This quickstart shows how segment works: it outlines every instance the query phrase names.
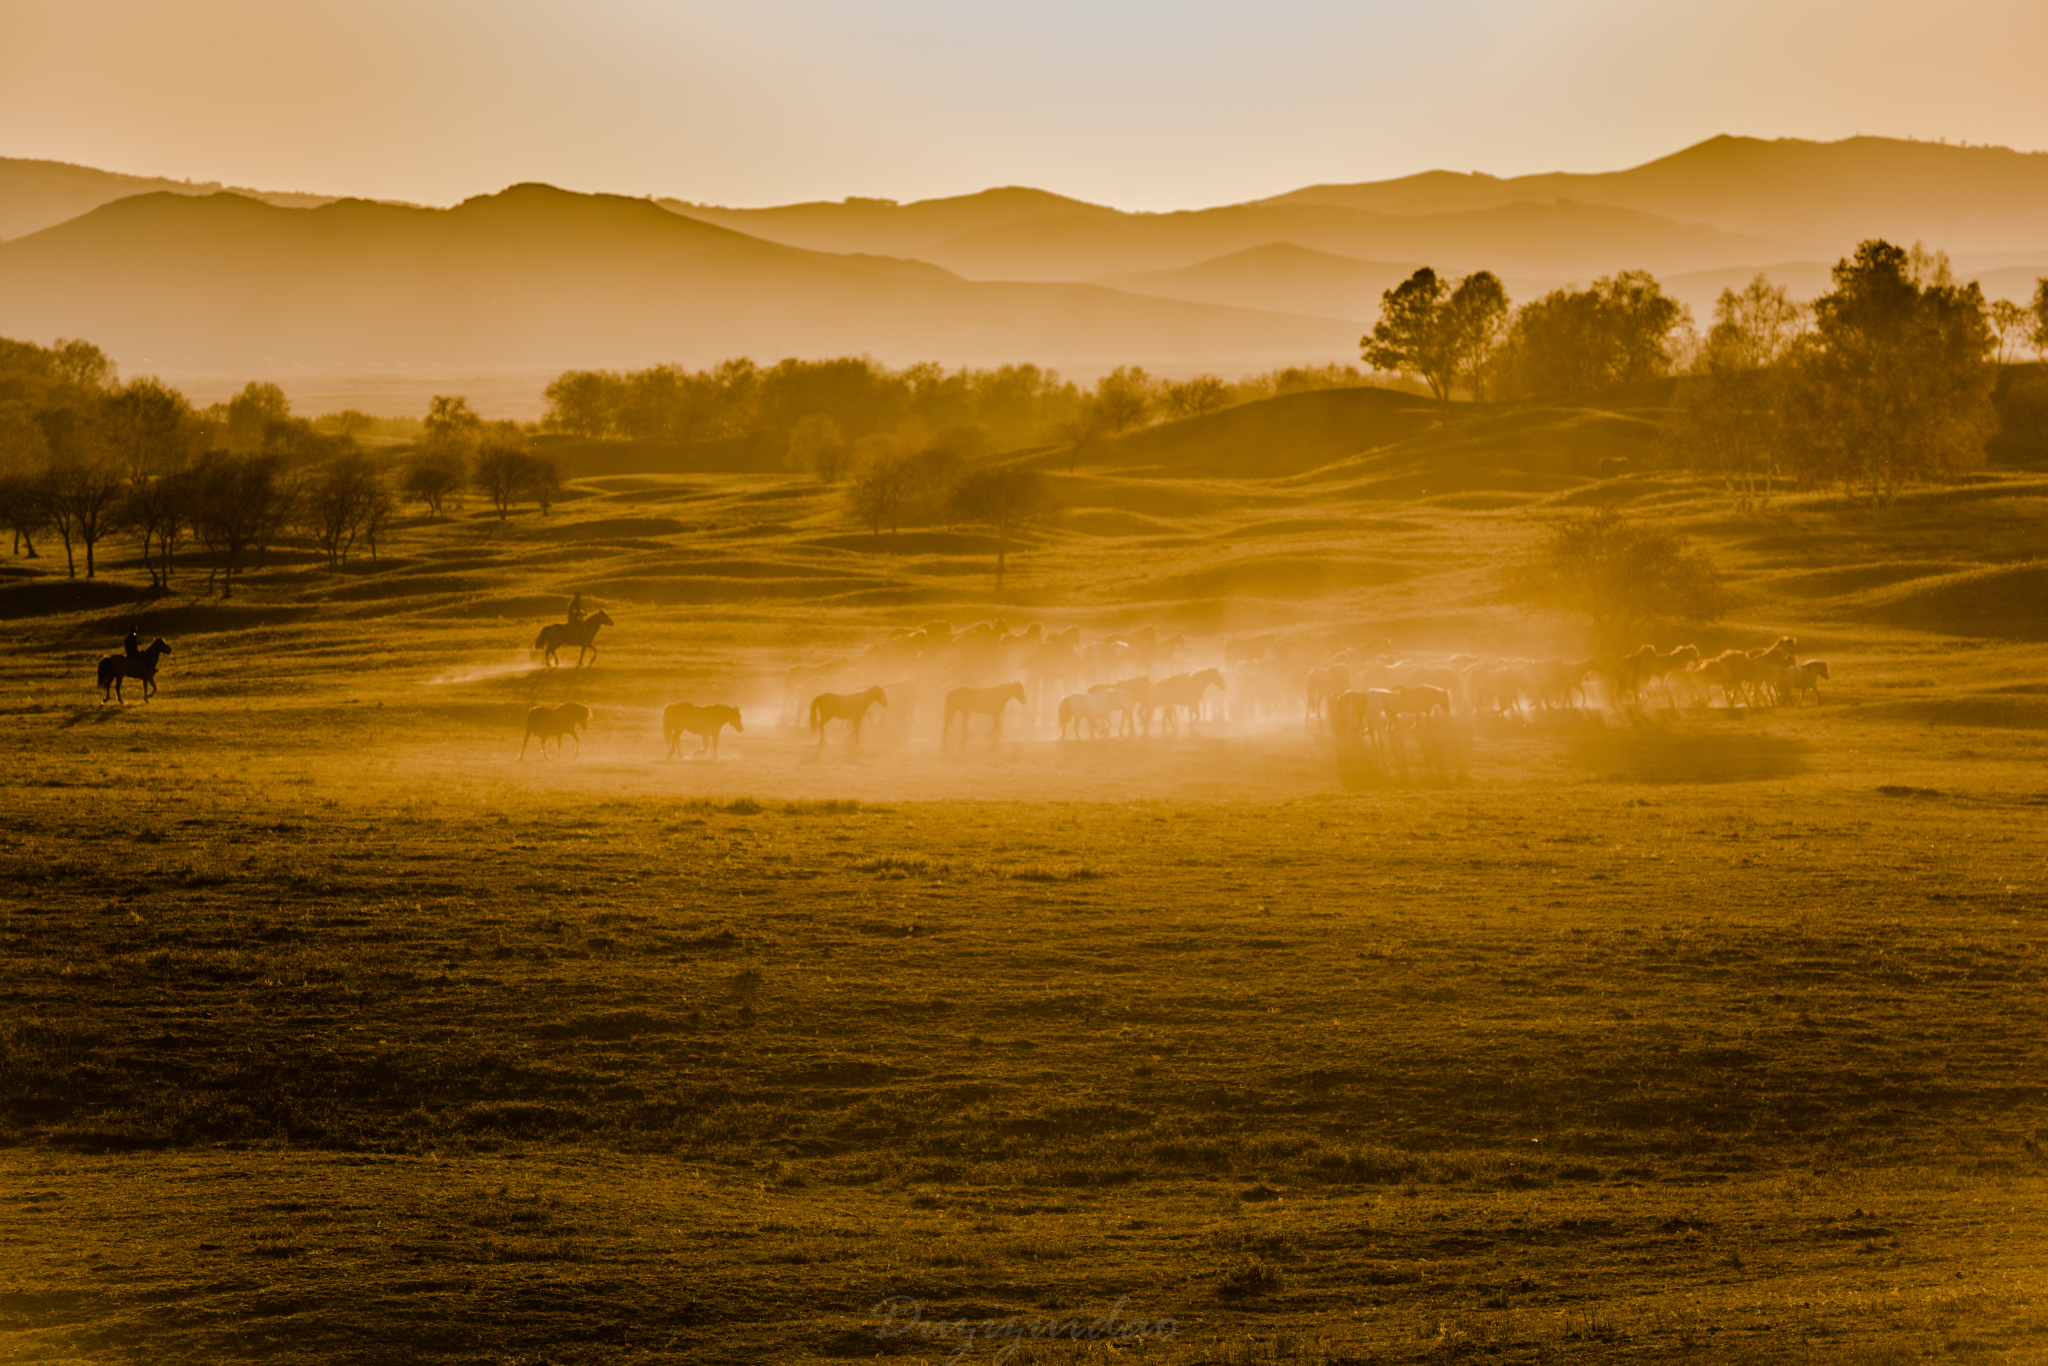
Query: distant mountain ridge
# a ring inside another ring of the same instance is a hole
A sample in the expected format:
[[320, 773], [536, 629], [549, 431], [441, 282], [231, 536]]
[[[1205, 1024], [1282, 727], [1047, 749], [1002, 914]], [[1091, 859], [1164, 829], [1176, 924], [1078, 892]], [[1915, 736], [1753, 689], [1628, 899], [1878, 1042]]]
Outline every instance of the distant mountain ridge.
[[866, 352], [892, 362], [1034, 360], [1086, 375], [1125, 362], [1177, 373], [1353, 359], [1383, 291], [1425, 262], [1447, 276], [1492, 269], [1518, 300], [1624, 269], [1651, 269], [1703, 322], [1719, 290], [1764, 270], [1802, 299], [1824, 290], [1830, 265], [1872, 235], [1944, 249], [1994, 297], [2026, 298], [2048, 266], [2048, 154], [1862, 137], [1828, 143], [1720, 136], [1630, 170], [1503, 177], [1437, 171], [1387, 181], [1312, 186], [1248, 203], [1167, 213], [1132, 213], [1020, 185], [903, 204], [875, 198], [748, 209], [517, 186], [442, 210], [299, 193], [235, 192], [38, 161], [0, 159], [0, 334], [93, 337], [124, 365], [191, 374], [493, 367], [510, 370]]
[[1200, 363], [1217, 354], [1280, 363], [1344, 352], [1357, 340], [1351, 323], [1142, 297], [1082, 283], [970, 283], [922, 261], [794, 249], [672, 213], [649, 201], [523, 185], [441, 210], [342, 200], [307, 209], [281, 208], [227, 193], [198, 197], [159, 192], [118, 200], [71, 221], [0, 246], [0, 335], [92, 337], [129, 369], [207, 370], [485, 365], [565, 368], [802, 355], [871, 353], [887, 361], [1146, 359]]

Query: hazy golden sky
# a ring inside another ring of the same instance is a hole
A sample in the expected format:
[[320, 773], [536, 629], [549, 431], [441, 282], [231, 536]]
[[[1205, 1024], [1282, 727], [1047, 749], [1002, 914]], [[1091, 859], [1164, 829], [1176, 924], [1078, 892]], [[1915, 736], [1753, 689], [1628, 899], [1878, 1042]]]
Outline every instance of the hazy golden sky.
[[739, 205], [874, 194], [906, 200], [1019, 182], [1137, 210], [1194, 207], [1253, 198], [1315, 182], [1375, 179], [1439, 167], [1494, 172], [1619, 169], [1721, 132], [1828, 139], [1864, 133], [2048, 148], [2048, 107], [2039, 67], [2048, 50], [2048, 0], [1730, 0], [1682, 5], [1652, 0], [1277, 0], [1229, 4], [1203, 0], [579, 0], [0, 0], [0, 155], [55, 159], [144, 174], [445, 203], [521, 181]]

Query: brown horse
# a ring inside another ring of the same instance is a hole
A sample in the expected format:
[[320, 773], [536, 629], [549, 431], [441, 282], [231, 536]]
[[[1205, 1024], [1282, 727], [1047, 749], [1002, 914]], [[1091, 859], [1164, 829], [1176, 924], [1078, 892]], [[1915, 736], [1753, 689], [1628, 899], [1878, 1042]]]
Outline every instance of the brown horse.
[[583, 667], [585, 652], [589, 654], [593, 663], [597, 654], [594, 642], [600, 627], [615, 624], [608, 614], [600, 610], [590, 615], [579, 625], [564, 623], [551, 623], [541, 629], [532, 648], [544, 652], [544, 666], [552, 668], [558, 665], [557, 650], [572, 644], [578, 645], [578, 658], [576, 667]]
[[539, 737], [542, 756], [546, 758], [546, 745], [549, 738], [555, 739], [557, 758], [560, 753], [560, 738], [565, 734], [578, 739], [578, 749], [580, 757], [580, 731], [586, 729], [591, 716], [590, 708], [574, 702], [552, 707], [538, 706], [530, 709], [526, 719], [526, 726], [520, 754], [522, 760], [529, 741]]
[[103, 703], [108, 700], [124, 701], [120, 694], [123, 679], [132, 678], [142, 682], [145, 703], [156, 689], [155, 676], [159, 656], [173, 652], [168, 643], [160, 637], [132, 656], [117, 654], [105, 656], [99, 661], [97, 676], [103, 695]]
[[736, 707], [725, 705], [700, 706], [687, 703], [677, 703], [666, 708], [664, 714], [664, 734], [669, 743], [668, 757], [675, 758], [679, 752], [682, 735], [687, 732], [701, 737], [705, 742], [696, 753], [700, 756], [708, 750], [716, 758], [718, 738], [723, 727], [729, 725], [737, 732], [744, 732], [740, 711]]
[[831, 720], [844, 720], [852, 723], [853, 741], [857, 745], [863, 720], [870, 708], [876, 705], [887, 707], [888, 701], [884, 689], [879, 686], [872, 686], [860, 692], [849, 695], [822, 693], [813, 698], [808, 709], [809, 726], [818, 736], [821, 751], [824, 743], [824, 725]]
[[956, 717], [960, 719], [962, 744], [966, 742], [968, 728], [973, 714], [984, 714], [992, 717], [995, 738], [999, 739], [1002, 713], [1008, 703], [1013, 700], [1021, 706], [1027, 704], [1027, 695], [1023, 682], [1013, 682], [998, 686], [983, 688], [955, 688], [948, 691], [945, 698], [942, 731], [942, 747], [946, 742]]

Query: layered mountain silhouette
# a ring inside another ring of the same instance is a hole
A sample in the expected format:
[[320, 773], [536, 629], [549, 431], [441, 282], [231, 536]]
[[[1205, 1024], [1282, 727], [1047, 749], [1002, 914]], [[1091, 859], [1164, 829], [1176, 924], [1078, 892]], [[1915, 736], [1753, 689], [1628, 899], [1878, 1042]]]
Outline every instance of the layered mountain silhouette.
[[0, 333], [27, 337], [89, 336], [127, 364], [187, 373], [214, 367], [496, 366], [550, 367], [640, 365], [660, 360], [872, 353], [883, 360], [1087, 360], [1324, 357], [1356, 346], [1354, 324], [1138, 296], [1088, 284], [969, 282], [927, 263], [882, 256], [830, 254], [782, 246], [673, 213], [649, 201], [522, 185], [441, 211], [345, 199], [310, 209], [281, 208], [240, 196], [153, 193], [115, 201], [67, 223], [0, 245]]
[[873, 198], [750, 209], [573, 193], [527, 184], [439, 209], [151, 180], [55, 163], [0, 159], [0, 335], [93, 337], [124, 365], [181, 374], [448, 368], [539, 369], [866, 352], [892, 364], [931, 358], [953, 364], [1028, 359], [1085, 373], [1125, 362], [1183, 371], [1350, 359], [1385, 290], [1424, 262], [1449, 275], [1492, 269], [1517, 300], [1623, 269], [1650, 269], [1703, 319], [1718, 292], [1762, 270], [1802, 298], [1826, 289], [1830, 265], [1871, 235], [1943, 248], [1994, 297], [2025, 297], [2048, 268], [2048, 154], [1868, 138], [1829, 143], [1720, 137], [1628, 171], [1501, 178], [1441, 172], [1371, 183], [1317, 185], [1251, 203], [1174, 213], [1130, 213], [1022, 186], [905, 204]]

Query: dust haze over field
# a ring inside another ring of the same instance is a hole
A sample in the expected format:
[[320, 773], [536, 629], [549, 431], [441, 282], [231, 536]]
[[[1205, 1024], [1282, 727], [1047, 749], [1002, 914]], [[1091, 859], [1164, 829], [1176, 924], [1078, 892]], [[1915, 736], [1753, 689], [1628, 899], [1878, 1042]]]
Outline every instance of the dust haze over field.
[[[1033, 458], [1062, 510], [1019, 531], [998, 589], [991, 532], [947, 520], [876, 532], [848, 522], [844, 489], [781, 470], [692, 470], [684, 447], [558, 438], [555, 504], [404, 517], [342, 565], [289, 538], [216, 598], [193, 551], [156, 598], [121, 548], [88, 580], [9, 560], [3, 919], [10, 1359], [806, 1360], [995, 1353], [1020, 1333], [1013, 1360], [1231, 1360], [2037, 1360], [2042, 1350], [2043, 915], [2047, 628], [2038, 538], [2048, 479], [2010, 462], [1870, 508], [1823, 489], [1739, 512], [1722, 485], [1657, 465], [1668, 382], [1562, 404], [1454, 404], [1359, 387], [1271, 398]], [[1712, 551], [1733, 596], [1720, 622], [1652, 629], [1658, 647], [1760, 648], [1787, 634], [1832, 672], [1800, 706], [1645, 690], [1401, 724], [1383, 751], [1306, 718], [1304, 664], [1348, 657], [1361, 683], [1386, 643], [1409, 666], [1584, 655], [1582, 627], [1505, 601], [1503, 572], [1561, 524], [1599, 507], [1660, 519]], [[1227, 685], [1175, 734], [1058, 739], [1056, 693], [1142, 671], [1129, 653], [1181, 637], [1149, 674], [1221, 668]], [[1027, 646], [931, 641], [993, 622], [1041, 642], [1068, 629], [1112, 658], [959, 737], [940, 734], [943, 687], [1029, 676]], [[131, 625], [172, 642], [154, 699], [101, 706], [90, 671]], [[798, 717], [811, 694], [913, 678], [922, 700], [819, 738]], [[675, 701], [739, 705], [716, 758], [668, 758], [661, 711]], [[592, 663], [546, 669], [531, 647], [575, 595], [609, 616]], [[528, 708], [575, 701], [592, 713], [563, 756], [519, 750]]]
[[1, 1363], [991, 1363], [995, 1366], [1722, 1362], [1734, 1366], [2016, 1366], [2048, 1360], [2048, 160], [2039, 3], [1741, 5], [1051, 4], [502, 5], [8, 0], [0, 25], [0, 1342]]

